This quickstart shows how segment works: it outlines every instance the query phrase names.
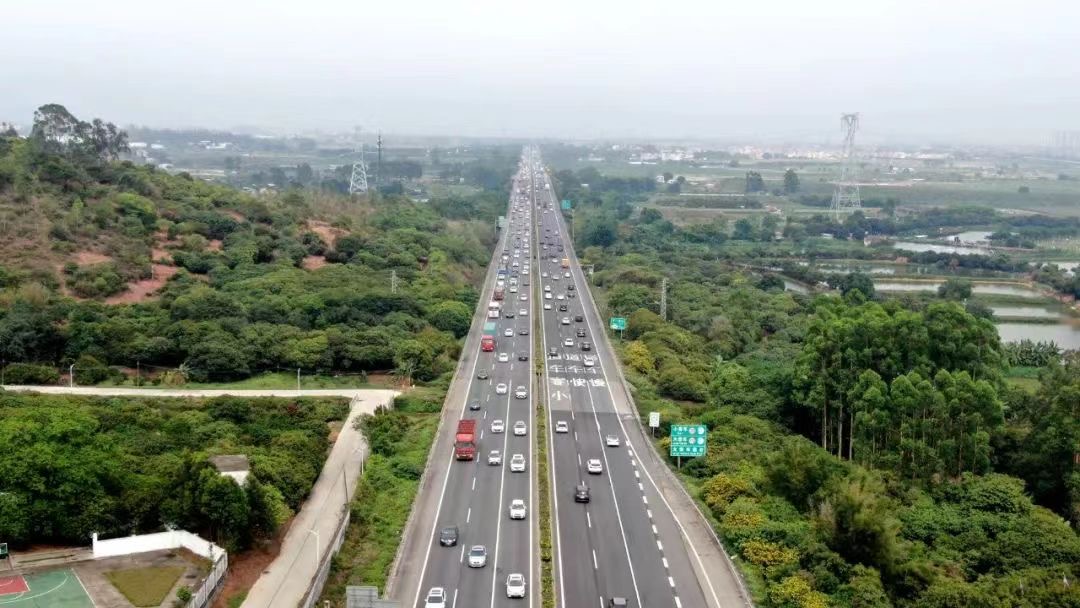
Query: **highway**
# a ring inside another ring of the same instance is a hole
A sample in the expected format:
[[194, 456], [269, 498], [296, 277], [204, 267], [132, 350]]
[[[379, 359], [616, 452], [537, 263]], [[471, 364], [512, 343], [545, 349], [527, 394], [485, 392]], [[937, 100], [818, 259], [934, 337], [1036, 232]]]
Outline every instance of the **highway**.
[[[417, 550], [423, 553], [418, 572], [404, 587], [416, 586], [406, 605], [423, 607], [431, 588], [444, 588], [447, 608], [468, 607], [534, 606], [537, 594], [536, 579], [536, 487], [532, 457], [535, 452], [531, 325], [534, 301], [528, 251], [531, 199], [526, 194], [512, 195], [507, 228], [503, 229], [481, 295], [471, 333], [495, 336], [494, 352], [481, 352], [476, 339], [466, 341], [468, 364], [460, 366], [446, 405], [452, 415], [444, 416], [441, 434], [453, 437], [458, 419], [476, 419], [479, 437], [476, 460], [454, 460], [452, 443], [433, 450], [430, 464], [438, 496], [434, 517], [416, 519], [426, 543]], [[523, 599], [507, 599], [506, 580], [510, 573], [520, 573], [526, 578], [527, 596]], [[477, 568], [468, 567], [468, 553], [473, 545], [483, 545], [487, 552], [487, 565]], [[509, 505], [513, 499], [524, 499], [528, 513], [525, 520], [509, 520]], [[457, 526], [459, 537], [455, 546], [441, 546], [440, 533], [447, 526]], [[491, 318], [486, 314], [498, 284], [504, 293], [497, 317]], [[526, 457], [525, 472], [510, 472], [510, 458], [517, 453]], [[488, 456], [495, 449], [502, 455], [501, 464], [489, 465]], [[526, 436], [514, 435], [513, 426], [522, 421], [526, 426]], [[506, 430], [492, 432], [494, 422], [502, 421]], [[524, 400], [514, 395], [520, 386], [528, 392]], [[495, 269], [504, 268], [507, 276], [500, 278]], [[505, 395], [497, 392], [498, 385], [506, 385]], [[513, 193], [523, 187], [516, 179]], [[488, 379], [477, 378], [487, 371]], [[523, 353], [529, 360], [518, 360]]]
[[[692, 542], [652, 478], [662, 466], [645, 438], [618, 374], [615, 359], [576, 255], [548, 175], [538, 165], [534, 167], [537, 197], [536, 222], [540, 256], [541, 290], [551, 290], [552, 310], [541, 311], [543, 349], [546, 359], [544, 395], [548, 408], [555, 506], [556, 572], [559, 606], [566, 608], [605, 606], [612, 597], [625, 598], [627, 605], [642, 608], [726, 606], [743, 605], [738, 583], [720, 559], [718, 546], [703, 547], [711, 540], [707, 536]], [[590, 490], [590, 503], [575, 502], [575, 486], [584, 483]], [[603, 472], [593, 475], [585, 469], [589, 459], [599, 459]], [[565, 433], [556, 432], [560, 421], [568, 425]], [[609, 436], [617, 440], [619, 446], [607, 446]], [[648, 453], [648, 467], [638, 453]], [[716, 563], [705, 565], [703, 553]]]
[[[746, 594], [718, 540], [642, 429], [573, 247], [551, 183], [535, 148], [526, 148], [512, 186], [507, 225], [500, 235], [456, 374], [448, 392], [440, 427], [387, 593], [408, 605], [424, 608], [431, 588], [444, 589], [446, 607], [539, 606], [539, 558], [535, 468], [536, 440], [549, 442], [556, 605], [562, 608], [606, 608], [614, 597], [635, 608], [731, 608], [748, 605]], [[477, 460], [454, 461], [454, 436], [458, 419], [475, 419], [479, 434]], [[536, 397], [548, 404], [547, 437], [533, 435]], [[527, 581], [527, 597], [509, 599], [505, 581], [510, 573], [520, 573]], [[473, 544], [487, 547], [487, 565], [470, 569], [467, 556]], [[524, 521], [508, 519], [508, 507], [513, 499], [524, 499], [529, 513]], [[457, 546], [441, 546], [439, 537], [446, 526], [458, 527]], [[523, 454], [527, 461], [526, 472], [512, 472], [508, 465], [512, 454]], [[487, 318], [496, 288], [504, 289], [497, 318]], [[497, 343], [493, 353], [481, 350], [481, 336], [493, 335]], [[511, 426], [520, 421], [528, 426], [527, 436], [513, 436]], [[488, 452], [496, 449], [503, 455], [500, 465], [488, 465]], [[496, 419], [505, 422], [506, 432], [493, 434], [491, 425]], [[580, 485], [587, 486], [588, 502], [577, 501]], [[519, 400], [514, 394], [518, 386], [526, 388], [528, 397]], [[533, 377], [540, 365], [543, 379]], [[495, 389], [505, 383], [506, 395]]]

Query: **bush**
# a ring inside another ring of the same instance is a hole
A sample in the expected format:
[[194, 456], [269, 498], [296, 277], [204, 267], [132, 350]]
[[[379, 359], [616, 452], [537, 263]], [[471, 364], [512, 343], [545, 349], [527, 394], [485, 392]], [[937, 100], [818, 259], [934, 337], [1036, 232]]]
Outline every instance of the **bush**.
[[35, 385], [46, 385], [59, 383], [60, 375], [56, 368], [50, 366], [21, 363], [8, 364], [4, 369], [5, 383], [10, 384]]

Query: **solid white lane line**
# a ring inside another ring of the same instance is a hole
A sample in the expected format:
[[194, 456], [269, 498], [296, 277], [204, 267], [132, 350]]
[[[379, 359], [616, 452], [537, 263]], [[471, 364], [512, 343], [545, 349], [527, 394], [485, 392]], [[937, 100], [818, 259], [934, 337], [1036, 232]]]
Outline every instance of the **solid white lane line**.
[[456, 607], [456, 603], [458, 594], [458, 590], [459, 589], [455, 588], [454, 593], [452, 604], [452, 608]]

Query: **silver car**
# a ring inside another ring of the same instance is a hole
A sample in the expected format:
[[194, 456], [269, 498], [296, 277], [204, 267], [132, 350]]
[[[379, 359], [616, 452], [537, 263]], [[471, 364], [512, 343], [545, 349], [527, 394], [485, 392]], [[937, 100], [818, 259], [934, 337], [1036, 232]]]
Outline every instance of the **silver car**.
[[468, 556], [468, 566], [471, 568], [480, 568], [486, 566], [487, 560], [487, 551], [485, 546], [481, 545], [476, 545], [470, 548]]
[[522, 573], [511, 573], [506, 580], [506, 594], [508, 598], [526, 598], [526, 582]]
[[519, 453], [513, 455], [510, 461], [510, 468], [511, 472], [524, 472], [526, 469], [526, 463], [525, 456]]

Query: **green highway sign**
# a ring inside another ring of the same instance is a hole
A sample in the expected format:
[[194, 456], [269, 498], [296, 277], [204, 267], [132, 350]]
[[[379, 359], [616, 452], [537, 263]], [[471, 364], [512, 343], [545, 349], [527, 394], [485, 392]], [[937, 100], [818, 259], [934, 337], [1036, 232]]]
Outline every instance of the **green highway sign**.
[[707, 434], [707, 428], [703, 425], [671, 425], [670, 446], [669, 456], [686, 457], [697, 457], [704, 456], [706, 452]]
[[8, 557], [8, 543], [0, 543], [0, 560]]
[[623, 317], [611, 317], [610, 320], [610, 327], [612, 330], [623, 331], [627, 328], [627, 319]]
[[561, 201], [561, 209], [564, 210], [569, 210], [572, 208], [571, 201], [565, 199]]

